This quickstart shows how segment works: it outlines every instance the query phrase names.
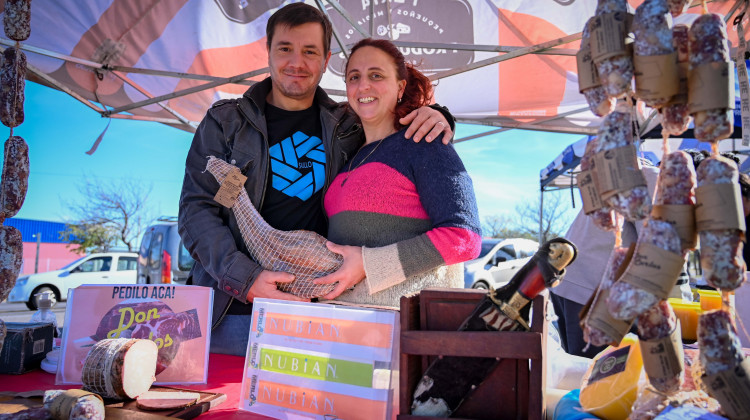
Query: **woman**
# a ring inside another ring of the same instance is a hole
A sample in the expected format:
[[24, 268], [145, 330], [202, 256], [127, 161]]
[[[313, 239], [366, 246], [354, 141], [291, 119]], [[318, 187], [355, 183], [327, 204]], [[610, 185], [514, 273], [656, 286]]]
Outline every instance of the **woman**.
[[345, 78], [349, 105], [361, 121], [366, 141], [332, 182], [325, 196], [324, 203], [329, 222], [328, 238], [330, 250], [344, 255], [344, 266], [335, 273], [315, 281], [319, 284], [338, 283], [335, 289], [323, 298], [354, 303], [399, 308], [400, 297], [430, 287], [463, 287], [463, 267], [458, 263], [477, 257], [481, 247], [480, 226], [471, 180], [452, 145], [445, 146], [440, 141], [416, 143], [404, 137], [405, 128], [398, 123], [399, 118], [430, 102], [432, 89], [429, 79], [404, 61], [404, 57], [392, 43], [386, 40], [364, 39], [354, 46], [346, 66]]

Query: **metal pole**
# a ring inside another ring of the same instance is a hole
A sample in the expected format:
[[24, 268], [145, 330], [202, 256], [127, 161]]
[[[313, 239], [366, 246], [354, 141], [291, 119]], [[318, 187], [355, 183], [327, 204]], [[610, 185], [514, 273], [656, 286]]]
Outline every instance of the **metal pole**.
[[539, 228], [538, 241], [540, 245], [544, 242], [543, 239], [542, 228], [543, 230], [543, 196], [544, 190], [543, 187], [540, 191], [540, 199], [539, 220]]
[[36, 235], [37, 242], [36, 246], [36, 250], [35, 263], [34, 273], [38, 273], [39, 256], [40, 252], [41, 236], [43, 235], [39, 231]]

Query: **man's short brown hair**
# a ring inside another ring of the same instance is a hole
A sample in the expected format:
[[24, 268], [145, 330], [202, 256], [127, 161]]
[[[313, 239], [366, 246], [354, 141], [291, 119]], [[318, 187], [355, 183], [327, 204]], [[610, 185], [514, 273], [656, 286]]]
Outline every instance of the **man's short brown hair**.
[[267, 37], [267, 47], [270, 49], [276, 26], [284, 25], [293, 28], [306, 23], [320, 23], [323, 29], [323, 38], [324, 54], [327, 54], [330, 50], [332, 34], [332, 26], [325, 14], [315, 7], [304, 3], [292, 3], [283, 7], [271, 15], [267, 23], [266, 31]]

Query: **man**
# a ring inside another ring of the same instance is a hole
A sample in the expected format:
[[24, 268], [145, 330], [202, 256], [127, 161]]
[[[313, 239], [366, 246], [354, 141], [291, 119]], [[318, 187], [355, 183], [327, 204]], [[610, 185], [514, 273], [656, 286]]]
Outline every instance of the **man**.
[[[207, 156], [216, 156], [238, 167], [248, 179], [244, 186], [251, 200], [265, 220], [273, 227], [280, 230], [307, 229], [326, 235], [327, 224], [322, 205], [322, 198], [329, 183], [347, 159], [355, 153], [361, 143], [361, 129], [345, 104], [336, 104], [318, 85], [330, 59], [331, 23], [319, 10], [303, 3], [292, 3], [280, 9], [270, 17], [266, 30], [270, 77], [252, 86], [240, 99], [220, 101], [213, 105], [198, 128], [186, 160], [186, 170], [180, 202], [179, 231], [187, 249], [196, 260], [189, 283], [215, 288], [211, 352], [244, 355], [250, 326], [251, 301], [256, 297], [303, 301], [307, 300], [278, 290], [276, 284], [294, 281], [292, 274], [265, 270], [250, 258], [241, 236], [237, 221], [229, 210], [213, 200], [219, 185], [206, 170]], [[401, 123], [412, 123], [407, 135], [430, 141], [444, 131], [447, 140], [453, 136], [448, 122], [440, 111], [425, 107], [405, 117]], [[316, 145], [312, 151], [300, 152], [295, 148], [300, 138], [313, 140]]]

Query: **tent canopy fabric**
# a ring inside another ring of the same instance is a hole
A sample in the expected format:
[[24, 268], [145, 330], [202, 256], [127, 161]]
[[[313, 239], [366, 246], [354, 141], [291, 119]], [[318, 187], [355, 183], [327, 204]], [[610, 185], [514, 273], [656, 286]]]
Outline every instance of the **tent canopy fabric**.
[[[34, 0], [31, 4], [31, 38], [21, 44], [28, 57], [28, 79], [65, 91], [105, 117], [158, 121], [193, 132], [213, 101], [240, 96], [248, 86], [267, 76], [267, 60], [265, 26], [270, 15], [290, 0]], [[333, 56], [320, 84], [338, 100], [345, 100], [342, 70], [349, 47], [365, 36], [389, 38], [398, 44], [404, 54], [435, 82], [435, 101], [448, 106], [459, 122], [570, 133], [594, 134], [600, 120], [590, 113], [578, 88], [575, 59], [582, 27], [595, 10], [597, 0], [307, 0], [327, 13], [334, 25]], [[709, 10], [730, 17], [737, 14], [742, 0], [708, 1]], [[700, 1], [694, 1], [694, 6], [674, 22], [688, 22], [701, 13]], [[730, 21], [729, 38], [736, 45], [738, 36]], [[643, 0], [628, 0], [636, 8]], [[4, 48], [14, 42], [0, 39]]]

